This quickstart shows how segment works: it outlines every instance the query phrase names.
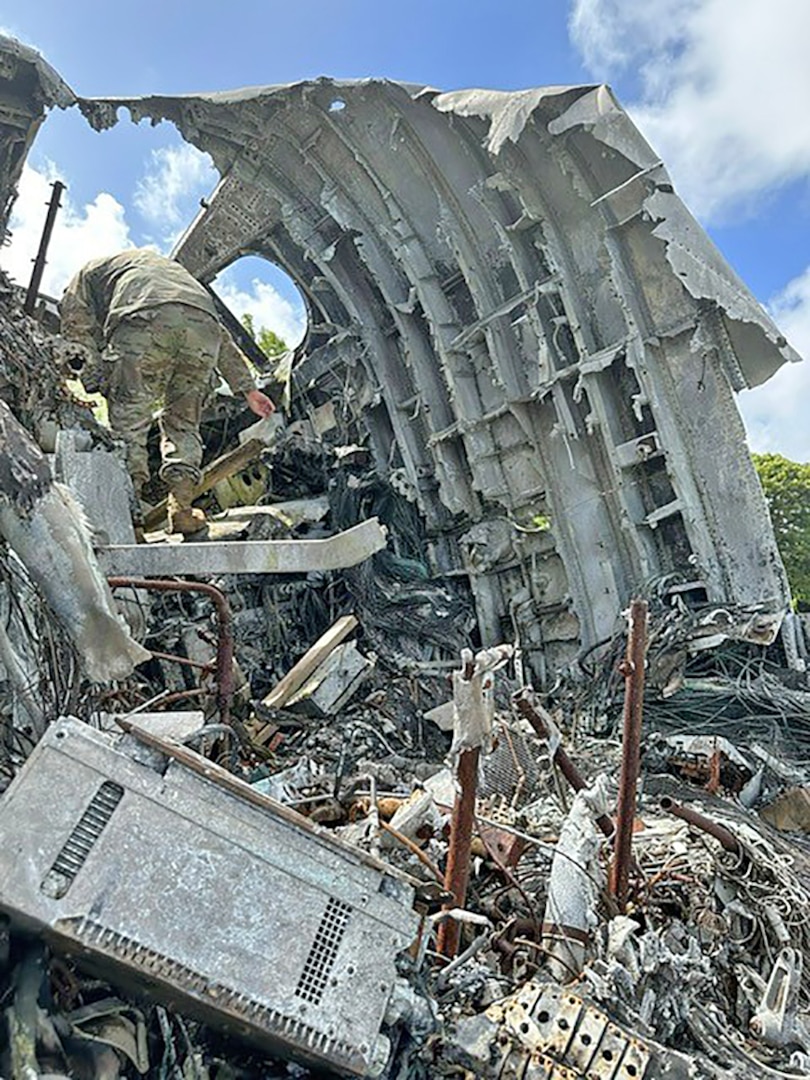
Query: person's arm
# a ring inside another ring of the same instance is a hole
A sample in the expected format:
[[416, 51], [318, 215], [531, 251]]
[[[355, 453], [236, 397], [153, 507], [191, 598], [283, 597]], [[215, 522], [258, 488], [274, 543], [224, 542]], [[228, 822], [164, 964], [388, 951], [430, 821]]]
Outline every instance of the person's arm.
[[100, 351], [103, 346], [103, 329], [98, 320], [86, 276], [83, 270], [77, 273], [65, 289], [60, 308], [61, 333], [64, 338], [82, 345], [94, 354]]
[[234, 393], [243, 395], [249, 408], [259, 417], [267, 417], [275, 411], [275, 405], [269, 397], [256, 387], [253, 375], [244, 355], [235, 344], [226, 330], [222, 327], [220, 351], [217, 366]]
[[85, 271], [81, 269], [67, 285], [60, 306], [60, 322], [61, 340], [54, 353], [68, 378], [80, 377], [87, 392], [102, 390], [103, 383], [100, 354], [104, 346], [103, 326], [98, 319], [95, 305]]

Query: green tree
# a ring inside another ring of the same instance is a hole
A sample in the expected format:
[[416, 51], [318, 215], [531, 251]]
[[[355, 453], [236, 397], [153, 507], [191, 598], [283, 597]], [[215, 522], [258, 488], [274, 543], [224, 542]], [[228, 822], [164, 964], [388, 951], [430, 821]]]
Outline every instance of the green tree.
[[288, 347], [284, 340], [272, 330], [263, 327], [256, 331], [253, 316], [249, 313], [245, 313], [242, 317], [242, 324], [254, 339], [261, 350], [268, 358], [272, 359], [288, 351]]
[[777, 542], [787, 573], [794, 598], [802, 608], [810, 607], [810, 463], [796, 463], [777, 453], [752, 455], [768, 504]]

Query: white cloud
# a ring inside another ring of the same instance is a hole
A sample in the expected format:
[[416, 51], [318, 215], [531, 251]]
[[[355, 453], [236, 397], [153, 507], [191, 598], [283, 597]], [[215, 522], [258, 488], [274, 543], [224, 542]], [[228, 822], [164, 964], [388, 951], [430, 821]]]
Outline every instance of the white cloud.
[[226, 270], [214, 282], [217, 293], [239, 319], [246, 313], [252, 314], [255, 329], [270, 329], [282, 338], [289, 347], [294, 347], [302, 340], [306, 329], [306, 316], [303, 304], [295, 305], [279, 293], [272, 285], [257, 278], [251, 280], [249, 291], [241, 288], [232, 280], [232, 271]]
[[604, 0], [574, 0], [569, 20], [569, 30], [572, 39], [582, 53], [585, 64], [596, 76], [605, 78], [626, 67], [640, 56], [658, 53], [668, 47], [674, 47], [683, 35], [689, 14], [701, 4], [702, 0]]
[[[101, 192], [91, 202], [79, 207], [70, 199], [69, 185], [61, 199], [62, 207], [58, 213], [49, 248], [41, 292], [58, 297], [71, 277], [89, 259], [118, 251], [133, 246], [123, 206], [109, 193]], [[25, 164], [21, 178], [18, 197], [10, 220], [11, 243], [0, 250], [0, 264], [19, 285], [28, 285], [51, 194], [51, 183], [60, 175], [54, 165], [48, 164], [44, 172]]]
[[171, 240], [180, 228], [184, 228], [193, 217], [201, 196], [209, 194], [219, 179], [209, 157], [190, 144], [184, 143], [151, 151], [147, 172], [137, 183], [133, 199], [134, 205], [149, 225], [161, 231], [165, 240]]
[[[807, 419], [807, 404], [810, 399], [810, 363], [806, 361], [798, 364], [786, 364], [764, 385], [754, 390], [741, 392], [737, 400], [745, 421], [751, 447], [755, 452], [778, 452], [793, 460], [810, 462], [810, 426]], [[791, 343], [803, 356], [810, 357], [810, 266], [802, 275], [792, 281], [770, 304], [771, 312]]]
[[810, 38], [810, 5], [802, 0], [623, 0], [574, 0], [570, 21], [571, 35], [592, 71], [600, 78], [615, 78], [632, 65], [641, 78], [641, 98], [629, 111], [667, 164], [683, 198], [703, 220], [744, 208], [756, 195], [766, 189], [810, 174], [810, 133], [806, 118], [806, 103], [810, 98], [810, 66], [807, 62], [807, 43]]

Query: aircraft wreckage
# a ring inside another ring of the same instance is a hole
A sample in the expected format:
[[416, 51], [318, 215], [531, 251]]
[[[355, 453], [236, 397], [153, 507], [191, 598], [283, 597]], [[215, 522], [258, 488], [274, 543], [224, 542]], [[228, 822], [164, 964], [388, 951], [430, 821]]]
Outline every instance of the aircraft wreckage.
[[[202, 499], [213, 517], [208, 538], [174, 543], [163, 532], [159, 488], [144, 543], [136, 543], [121, 449], [65, 383], [71, 355], [46, 298], [26, 297], [0, 275], [0, 852], [0, 1072], [5, 1076], [279, 1077], [327, 1072], [359, 1077], [638, 1080], [810, 1076], [810, 907], [807, 649], [733, 397], [798, 358], [674, 193], [664, 167], [605, 86], [450, 92], [388, 81], [316, 82], [183, 97], [79, 98], [33, 49], [0, 39], [0, 204], [4, 237], [27, 150], [50, 107], [78, 107], [99, 132], [128, 110], [134, 120], [168, 121], [214, 161], [222, 180], [173, 253], [204, 284], [245, 254], [264, 256], [292, 276], [307, 303], [308, 335], [288, 363], [286, 419], [250, 426], [234, 400], [217, 396], [208, 408]], [[279, 378], [232, 319], [276, 395]]]

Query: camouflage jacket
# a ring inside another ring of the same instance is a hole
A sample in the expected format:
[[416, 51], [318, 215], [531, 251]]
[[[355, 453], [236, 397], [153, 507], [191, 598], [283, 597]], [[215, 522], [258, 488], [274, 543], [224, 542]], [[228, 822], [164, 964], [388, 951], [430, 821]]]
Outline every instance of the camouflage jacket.
[[[117, 255], [91, 260], [75, 275], [66, 288], [61, 305], [61, 324], [63, 336], [96, 352], [101, 352], [115, 327], [125, 318], [166, 303], [181, 304], [205, 311], [218, 321], [217, 311], [212, 298], [205, 288], [178, 263], [147, 249], [133, 249]], [[245, 357], [222, 326], [221, 341], [217, 366], [234, 393], [246, 393], [256, 385]]]

